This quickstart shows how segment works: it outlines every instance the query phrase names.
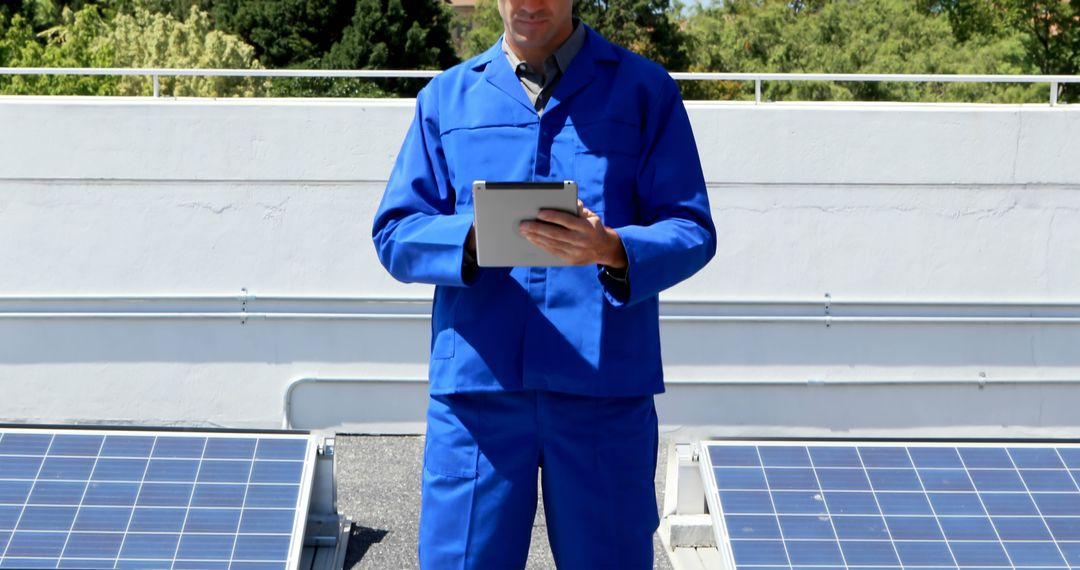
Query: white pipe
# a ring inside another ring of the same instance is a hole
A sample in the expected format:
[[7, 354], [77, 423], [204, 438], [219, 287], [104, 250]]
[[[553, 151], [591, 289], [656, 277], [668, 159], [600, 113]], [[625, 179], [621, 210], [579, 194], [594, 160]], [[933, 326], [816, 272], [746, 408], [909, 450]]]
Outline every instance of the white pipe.
[[220, 319], [245, 321], [254, 319], [271, 320], [430, 320], [430, 314], [372, 313], [317, 312], [236, 312], [232, 311], [212, 312], [79, 312], [44, 311], [24, 312], [0, 312], [0, 319], [30, 320], [41, 319], [107, 319], [154, 320], [169, 319], [222, 320]]
[[1019, 308], [1067, 307], [1080, 309], [1080, 301], [1064, 300], [1021, 300], [1003, 301], [981, 300], [956, 300], [934, 299], [923, 300], [905, 299], [847, 299], [820, 298], [803, 300], [795, 299], [728, 299], [706, 300], [698, 299], [676, 300], [661, 299], [661, 305], [703, 306], [708, 305], [735, 306], [877, 306], [900, 307], [974, 307]]
[[1069, 378], [995, 379], [976, 377], [978, 378], [940, 378], [886, 379], [788, 379], [784, 378], [736, 380], [728, 379], [666, 379], [665, 384], [690, 385], [717, 385], [737, 387], [742, 386], [896, 386], [974, 385], [980, 387], [987, 385], [1019, 385], [1046, 384], [1065, 385], [1080, 384], [1080, 378]]
[[705, 322], [728, 323], [786, 323], [823, 324], [827, 326], [835, 324], [960, 324], [981, 325], [990, 324], [1013, 325], [1071, 325], [1080, 324], [1080, 317], [985, 317], [921, 316], [783, 316], [761, 315], [736, 316], [730, 315], [660, 315], [660, 322]]
[[237, 301], [312, 302], [346, 302], [361, 303], [430, 304], [430, 298], [408, 297], [367, 297], [260, 295], [239, 293], [230, 295], [226, 294], [200, 295], [191, 294], [175, 295], [158, 295], [74, 294], [52, 295], [0, 295], [0, 303], [16, 303], [25, 302], [29, 303], [80, 302], [168, 302], [186, 301], [207, 302]]
[[[239, 295], [141, 295], [76, 295], [0, 296], [0, 319], [138, 319], [267, 320], [381, 320], [398, 321], [429, 320], [431, 302], [421, 298], [386, 297], [255, 296], [245, 290]], [[873, 300], [838, 300], [827, 297], [819, 300], [763, 299], [709, 300], [666, 300], [661, 302], [660, 321], [675, 323], [772, 323], [840, 325], [844, 324], [1003, 325], [1080, 325], [1080, 303], [1072, 301], [1021, 301]], [[1039, 315], [898, 315], [894, 314], [836, 315], [831, 312], [839, 307], [879, 307], [897, 309], [972, 309], [1026, 311], [1057, 309], [1069, 313], [1057, 316]], [[76, 310], [72, 308], [27, 310], [25, 305], [40, 305], [81, 303], [154, 305], [180, 302], [199, 303], [239, 303], [241, 307], [218, 310], [194, 310], [134, 311], [129, 309], [103, 310]], [[802, 315], [796, 314], [669, 314], [680, 307], [693, 308], [712, 307], [714, 311], [724, 307], [797, 307], [820, 310], [821, 314]], [[382, 311], [306, 310], [249, 310], [259, 303], [325, 303], [396, 306], [409, 312], [390, 311], [389, 306]], [[5, 305], [24, 305], [5, 310]]]
[[[837, 386], [849, 387], [910, 386], [969, 386], [980, 388], [990, 385], [1080, 385], [1080, 378], [993, 379], [979, 377], [973, 378], [859, 379], [807, 379], [785, 378], [763, 379], [665, 379], [666, 385], [743, 387], [754, 386], [824, 387]], [[377, 378], [371, 377], [357, 377], [353, 378], [301, 378], [290, 383], [286, 388], [283, 400], [283, 427], [291, 430], [292, 422], [293, 396], [296, 389], [305, 384], [378, 384], [382, 383], [427, 384], [429, 379], [421, 377]]]
[[[350, 296], [262, 295], [242, 292], [233, 294], [214, 294], [208, 295], [186, 294], [176, 295], [84, 294], [36, 295], [0, 295], [0, 303], [114, 302], [125, 303], [194, 301], [199, 302], [245, 301], [250, 302], [338, 302], [342, 303], [431, 305], [431, 297]], [[801, 299], [780, 298], [774, 299], [751, 298], [733, 299], [661, 299], [661, 306], [833, 306], [933, 307], [998, 308], [1080, 308], [1080, 300], [1054, 300], [1040, 299], [1000, 301], [996, 300], [900, 299], [848, 299], [828, 297]]]
[[[665, 379], [665, 384], [690, 385], [713, 385], [738, 386], [769, 385], [802, 386], [826, 386], [895, 385], [899, 386], [916, 385], [983, 385], [1046, 384], [1080, 384], [1080, 378], [1008, 378], [996, 379], [974, 377], [970, 378], [902, 378], [833, 379], [795, 378], [750, 379], [715, 379], [669, 378]], [[369, 384], [382, 383], [396, 384], [427, 383], [427, 377], [410, 377], [385, 378], [365, 377], [333, 378], [304, 378], [293, 381], [286, 389], [286, 396], [290, 396], [299, 385], [311, 383]]]
[[[111, 312], [91, 311], [82, 312], [78, 311], [0, 311], [0, 320], [54, 320], [58, 319], [83, 320], [91, 319], [104, 320], [223, 320], [360, 320], [413, 321], [430, 320], [430, 314], [323, 312], [237, 312], [233, 311], [211, 312], [142, 312], [120, 311]], [[683, 323], [770, 323], [839, 325], [846, 324], [998, 325], [1080, 325], [1080, 317], [929, 317], [907, 316], [786, 316], [764, 315], [661, 315], [658, 319], [662, 322]]]

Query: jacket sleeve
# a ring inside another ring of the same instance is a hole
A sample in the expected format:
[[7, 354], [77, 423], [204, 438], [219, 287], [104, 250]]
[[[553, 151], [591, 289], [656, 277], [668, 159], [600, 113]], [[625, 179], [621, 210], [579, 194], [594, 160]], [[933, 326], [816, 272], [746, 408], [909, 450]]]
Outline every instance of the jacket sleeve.
[[687, 113], [674, 81], [667, 78], [645, 124], [645, 150], [638, 172], [637, 207], [639, 224], [615, 228], [623, 243], [628, 259], [627, 285], [623, 286], [601, 276], [608, 300], [617, 306], [633, 304], [656, 295], [661, 291], [689, 277], [706, 265], [716, 252], [716, 237], [699, 156]]
[[473, 221], [472, 213], [461, 214], [455, 213], [456, 196], [450, 180], [440, 135], [434, 90], [430, 86], [418, 93], [415, 114], [392, 171], [373, 225], [372, 235], [379, 259], [393, 277], [404, 282], [417, 282], [441, 285], [461, 286], [466, 284], [463, 274], [464, 245]]

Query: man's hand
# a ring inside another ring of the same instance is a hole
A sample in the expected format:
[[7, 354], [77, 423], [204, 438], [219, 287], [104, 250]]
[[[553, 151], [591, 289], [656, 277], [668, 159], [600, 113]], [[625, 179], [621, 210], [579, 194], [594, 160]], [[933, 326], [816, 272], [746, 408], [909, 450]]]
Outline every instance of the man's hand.
[[554, 255], [574, 265], [598, 264], [617, 269], [626, 268], [628, 263], [624, 247], [617, 233], [602, 223], [598, 215], [584, 207], [581, 201], [577, 201], [581, 216], [555, 210], [540, 210], [536, 220], [521, 221], [519, 232], [532, 243]]

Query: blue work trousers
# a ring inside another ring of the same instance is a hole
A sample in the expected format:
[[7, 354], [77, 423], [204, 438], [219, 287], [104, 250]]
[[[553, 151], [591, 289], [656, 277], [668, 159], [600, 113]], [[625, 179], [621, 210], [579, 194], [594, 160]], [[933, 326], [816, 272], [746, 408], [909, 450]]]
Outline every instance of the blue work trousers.
[[430, 396], [422, 485], [419, 555], [422, 570], [485, 569], [508, 570], [525, 568], [537, 503], [538, 473], [542, 487], [548, 534], [556, 566], [561, 570], [646, 569], [653, 567], [652, 536], [658, 524], [654, 479], [658, 442], [657, 421], [653, 397], [593, 397], [532, 390]]

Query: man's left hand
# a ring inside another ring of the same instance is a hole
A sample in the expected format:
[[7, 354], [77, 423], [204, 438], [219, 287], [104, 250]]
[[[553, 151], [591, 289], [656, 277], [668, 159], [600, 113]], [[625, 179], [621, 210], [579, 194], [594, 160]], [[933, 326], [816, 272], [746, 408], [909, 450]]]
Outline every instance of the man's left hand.
[[519, 232], [532, 243], [554, 255], [574, 265], [597, 264], [619, 269], [627, 267], [628, 263], [625, 250], [618, 234], [612, 229], [604, 225], [597, 214], [589, 210], [579, 201], [580, 216], [557, 210], [540, 210], [536, 220], [527, 220], [520, 223]]

